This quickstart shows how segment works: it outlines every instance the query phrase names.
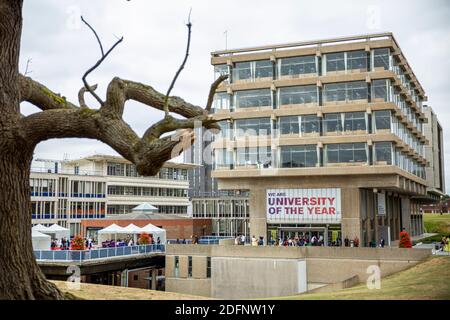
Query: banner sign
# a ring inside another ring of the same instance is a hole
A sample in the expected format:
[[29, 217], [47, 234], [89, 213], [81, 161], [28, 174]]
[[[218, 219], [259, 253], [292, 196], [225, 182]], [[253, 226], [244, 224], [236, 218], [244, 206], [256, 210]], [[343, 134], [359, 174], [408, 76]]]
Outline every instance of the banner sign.
[[378, 210], [377, 211], [378, 215], [386, 215], [386, 201], [385, 194], [383, 193], [377, 193], [377, 206]]
[[278, 223], [282, 222], [303, 223], [311, 223], [315, 222], [320, 223], [340, 223], [341, 217], [341, 196], [339, 188], [322, 188], [320, 189], [267, 189], [266, 199], [267, 217], [268, 222]]

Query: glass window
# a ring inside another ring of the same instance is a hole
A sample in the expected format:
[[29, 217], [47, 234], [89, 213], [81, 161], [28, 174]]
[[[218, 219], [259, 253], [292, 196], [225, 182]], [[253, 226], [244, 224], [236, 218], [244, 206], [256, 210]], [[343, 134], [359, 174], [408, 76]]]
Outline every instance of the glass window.
[[367, 162], [367, 158], [366, 143], [349, 143], [347, 144], [330, 144], [326, 146], [327, 163], [353, 163], [357, 162], [361, 163], [363, 162]]
[[388, 101], [388, 93], [387, 80], [383, 79], [379, 80], [373, 80], [372, 83], [372, 101]]
[[[225, 74], [229, 74], [229, 69], [227, 65], [226, 64], [222, 64], [220, 65], [215, 65], [214, 68], [214, 79], [217, 80], [220, 76]], [[229, 80], [225, 80], [226, 83]]]
[[346, 84], [344, 83], [334, 83], [330, 84], [326, 84], [324, 87], [324, 95], [325, 99], [324, 100], [325, 102], [336, 101], [345, 101], [346, 99]]
[[341, 114], [337, 113], [329, 113], [331, 114], [326, 114], [325, 113], [323, 122], [324, 126], [324, 132], [339, 132], [343, 131], [342, 117]]
[[391, 165], [392, 163], [392, 143], [390, 142], [376, 142], [375, 144], [374, 142], [375, 156], [375, 160], [377, 164], [384, 164]]
[[189, 278], [192, 277], [192, 256], [188, 256], [188, 276]]
[[217, 122], [218, 126], [220, 127], [220, 131], [216, 129], [211, 129], [214, 130], [215, 136], [217, 138], [230, 138], [231, 134], [230, 130], [230, 126], [229, 122], [225, 120], [226, 121], [221, 121]]
[[308, 86], [288, 87], [284, 87], [279, 89], [280, 97], [280, 105], [300, 104], [313, 103], [317, 103], [317, 87], [314, 85], [310, 85]]
[[241, 119], [235, 120], [236, 128], [236, 137], [247, 135], [271, 135], [271, 122], [270, 118], [252, 118], [250, 119]]
[[255, 64], [255, 78], [272, 78], [273, 76], [273, 63], [269, 60], [264, 60], [260, 61], [256, 61]]
[[281, 134], [299, 134], [299, 117], [297, 116], [288, 116], [286, 117], [280, 117], [280, 128]]
[[335, 53], [327, 54], [326, 57], [326, 71], [328, 72], [345, 70], [345, 56], [344, 52], [340, 52], [342, 53]]
[[216, 162], [215, 162], [217, 166], [223, 166], [227, 167], [231, 165], [233, 162], [233, 153], [225, 149], [216, 149], [215, 152], [216, 157]]
[[314, 145], [307, 145], [303, 146], [281, 146], [281, 167], [285, 168], [304, 167], [315, 167], [318, 161], [317, 152], [317, 147]]
[[211, 257], [207, 257], [206, 275], [207, 278], [211, 278]]
[[319, 125], [320, 121], [319, 117], [316, 116], [318, 115], [307, 115], [305, 116], [301, 116], [301, 132], [304, 133], [314, 133], [319, 132]]
[[390, 53], [389, 48], [382, 48], [380, 49], [375, 49], [373, 50], [374, 60], [374, 69], [381, 68], [385, 70], [389, 70], [389, 59]]
[[391, 127], [391, 112], [388, 110], [381, 110], [379, 111], [374, 111], [375, 127], [376, 130], [383, 130], [390, 129]]
[[352, 113], [345, 113], [344, 116], [344, 130], [347, 131], [366, 130], [366, 121], [365, 112], [356, 112]]
[[179, 256], [175, 256], [174, 259], [174, 264], [173, 275], [176, 279], [179, 275]]
[[315, 56], [301, 56], [303, 57], [298, 57], [286, 58], [280, 59], [280, 76], [293, 76], [303, 74], [311, 74], [317, 72], [316, 67], [316, 60]]
[[240, 62], [235, 64], [235, 66], [233, 70], [233, 81], [244, 80], [252, 79], [251, 78], [251, 62]]
[[367, 71], [367, 53], [363, 50], [361, 51], [355, 51], [347, 52], [347, 68], [348, 70], [355, 69], [362, 69], [366, 71]]
[[272, 107], [272, 97], [270, 89], [256, 89], [258, 90], [253, 90], [237, 91], [235, 95], [236, 99], [236, 108], [262, 107]]
[[230, 97], [228, 93], [224, 92], [219, 92], [215, 94], [214, 99], [213, 106], [214, 110], [220, 110], [224, 109], [225, 110], [229, 109], [230, 103]]
[[367, 83], [364, 81], [354, 81], [356, 82], [351, 82], [347, 83], [347, 100], [360, 100], [367, 99], [368, 96], [367, 91]]
[[270, 167], [271, 163], [271, 147], [247, 147], [245, 148], [236, 148], [237, 161], [237, 165], [241, 166], [250, 165], [262, 165], [265, 167]]

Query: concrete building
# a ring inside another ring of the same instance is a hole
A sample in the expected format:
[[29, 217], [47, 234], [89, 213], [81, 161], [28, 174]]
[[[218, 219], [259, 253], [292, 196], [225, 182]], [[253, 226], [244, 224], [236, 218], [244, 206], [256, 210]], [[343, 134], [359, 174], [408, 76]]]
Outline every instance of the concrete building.
[[171, 214], [186, 215], [192, 211], [188, 195], [189, 184], [188, 179], [188, 170], [194, 166], [188, 164], [167, 162], [155, 177], [143, 177], [138, 175], [134, 164], [120, 157], [103, 155], [97, 155], [76, 160], [70, 160], [57, 162], [45, 161], [43, 166], [32, 168], [30, 180], [32, 207], [32, 224], [51, 224], [56, 223], [69, 228], [72, 235], [81, 233], [81, 220], [86, 219], [102, 219], [131, 212], [131, 209], [147, 201], [157, 207], [160, 214]]
[[201, 127], [195, 129], [196, 138], [193, 144], [183, 155], [185, 163], [192, 163], [196, 165], [189, 170], [189, 196], [192, 203], [192, 215], [193, 219], [209, 219], [212, 226], [211, 234], [219, 236], [234, 236], [243, 234], [247, 236], [249, 232], [248, 192], [239, 190], [225, 191], [218, 190], [217, 185], [217, 180], [211, 177], [211, 173], [213, 168], [213, 153], [211, 147], [211, 143], [214, 139], [214, 133]]
[[445, 183], [444, 160], [443, 131], [442, 127], [433, 109], [429, 106], [424, 106], [423, 110], [428, 122], [423, 125], [423, 132], [426, 138], [430, 143], [425, 146], [425, 158], [429, 161], [429, 165], [426, 169], [426, 176], [428, 184], [428, 192], [433, 195], [439, 198], [445, 194]]
[[424, 124], [428, 121], [422, 106], [427, 97], [392, 33], [368, 35], [212, 52], [211, 62], [216, 77], [226, 72], [230, 79], [218, 88], [214, 102], [214, 114], [222, 129], [212, 144], [214, 155], [212, 177], [217, 181], [219, 190], [246, 190], [249, 194], [249, 231], [251, 235], [263, 236], [270, 240], [294, 236], [323, 236], [329, 245], [340, 238], [358, 239], [364, 247], [383, 238], [389, 243], [398, 239], [400, 230], [404, 228], [413, 236], [424, 233], [420, 204], [430, 199], [425, 167], [430, 164], [425, 151], [428, 140], [424, 134]]
[[222, 299], [251, 299], [293, 295], [306, 292], [331, 291], [346, 288], [365, 281], [378, 269], [382, 278], [396, 272], [409, 268], [430, 256], [430, 250], [417, 250], [394, 248], [349, 248], [313, 247], [245, 246], [223, 245], [166, 245], [166, 266], [165, 273], [166, 291], [204, 296]]

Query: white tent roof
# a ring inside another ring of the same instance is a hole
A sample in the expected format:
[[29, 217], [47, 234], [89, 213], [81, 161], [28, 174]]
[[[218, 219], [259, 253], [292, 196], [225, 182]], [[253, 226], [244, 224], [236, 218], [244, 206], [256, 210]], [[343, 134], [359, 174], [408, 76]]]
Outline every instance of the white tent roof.
[[140, 230], [142, 229], [137, 226], [133, 224], [129, 224], [129, 225], [123, 228], [123, 231], [127, 233], [139, 233], [143, 232]]
[[98, 231], [99, 234], [113, 234], [122, 233], [126, 233], [126, 231], [124, 231], [124, 228], [119, 226], [115, 224], [113, 224], [105, 228]]
[[154, 232], [165, 232], [165, 230], [161, 228], [159, 228], [150, 223], [149, 224], [141, 228], [140, 229], [141, 232], [151, 233]]
[[63, 227], [56, 224], [54, 224], [52, 225], [45, 230], [47, 231], [69, 231], [69, 229]]
[[133, 208], [132, 211], [141, 211], [145, 212], [154, 211], [158, 211], [158, 208], [157, 208], [149, 203], [145, 202], [147, 203], [143, 203]]
[[52, 238], [48, 235], [42, 233], [36, 230], [32, 229], [32, 238], [38, 239], [37, 238], [45, 239], [49, 239]]
[[37, 231], [48, 231], [48, 227], [45, 226], [41, 224], [38, 224], [34, 226], [33, 225], [32, 230]]

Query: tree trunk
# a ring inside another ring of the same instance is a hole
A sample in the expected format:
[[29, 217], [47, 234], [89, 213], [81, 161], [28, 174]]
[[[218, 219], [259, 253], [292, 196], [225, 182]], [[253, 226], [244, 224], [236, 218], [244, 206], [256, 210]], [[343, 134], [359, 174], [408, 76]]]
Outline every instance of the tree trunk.
[[19, 124], [20, 116], [20, 93], [18, 87], [18, 64], [22, 23], [22, 0], [0, 0], [0, 299], [62, 299], [63, 295], [54, 285], [46, 280], [35, 260], [32, 247], [31, 232], [31, 206], [29, 182], [30, 169], [33, 152], [35, 146], [23, 138], [23, 134]]
[[60, 299], [64, 297], [55, 286], [46, 280], [35, 260], [32, 247], [31, 230], [31, 207], [29, 181], [29, 175], [32, 152], [19, 148], [14, 144], [7, 149], [4, 144], [0, 150], [0, 277], [0, 299]]

